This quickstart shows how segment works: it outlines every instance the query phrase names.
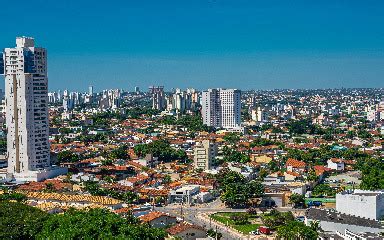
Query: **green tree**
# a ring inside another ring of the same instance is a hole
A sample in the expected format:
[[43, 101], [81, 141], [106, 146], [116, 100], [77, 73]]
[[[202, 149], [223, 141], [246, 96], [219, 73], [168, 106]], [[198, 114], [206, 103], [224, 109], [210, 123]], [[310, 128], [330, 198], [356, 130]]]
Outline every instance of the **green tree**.
[[296, 221], [290, 221], [286, 224], [278, 227], [277, 231], [277, 235], [278, 239], [299, 239], [312, 240], [316, 240], [318, 236], [318, 233], [310, 227], [305, 225], [304, 223]]
[[312, 195], [315, 197], [324, 197], [322, 196], [331, 197], [335, 197], [336, 193], [336, 190], [331, 187], [327, 184], [319, 184], [315, 186], [312, 192]]
[[149, 227], [150, 225], [140, 224], [132, 217], [125, 219], [105, 209], [92, 209], [85, 211], [70, 209], [70, 210], [60, 215], [52, 215], [45, 222], [41, 232], [37, 236], [37, 238], [44, 239], [162, 239], [167, 235], [163, 230]]
[[79, 156], [76, 154], [68, 150], [63, 150], [65, 151], [62, 151], [57, 154], [57, 158], [59, 163], [68, 162], [75, 162], [79, 160]]
[[305, 205], [305, 196], [303, 195], [294, 193], [290, 197], [289, 195], [289, 200], [292, 205], [293, 203], [293, 207], [295, 208], [300, 207], [304, 207]]
[[223, 138], [225, 141], [233, 145], [238, 143], [240, 139], [240, 138], [239, 134], [235, 133], [230, 133], [226, 134]]
[[246, 206], [251, 198], [255, 198], [263, 196], [264, 192], [264, 187], [260, 182], [256, 181], [248, 181], [240, 174], [236, 172], [227, 170], [224, 170], [219, 172], [216, 179], [219, 185], [221, 192], [221, 199], [226, 205], [231, 206]]
[[39, 233], [43, 226], [45, 221], [48, 217], [48, 214], [36, 208], [20, 203], [16, 202], [4, 201], [0, 201], [0, 228], [2, 229], [0, 232], [0, 239], [34, 239], [37, 234]]
[[168, 184], [172, 182], [171, 176], [169, 175], [165, 175], [162, 180], [163, 185], [164, 184]]
[[272, 229], [276, 229], [281, 226], [288, 224], [290, 222], [295, 220], [294, 216], [293, 216], [292, 212], [280, 212], [277, 210], [273, 209], [268, 213], [262, 214], [261, 217], [263, 224]]
[[7, 201], [11, 200], [22, 203], [23, 201], [24, 203], [27, 199], [27, 198], [24, 194], [16, 192], [11, 192], [5, 191], [4, 193], [0, 195], [0, 201]]
[[212, 229], [209, 229], [207, 232], [207, 234], [208, 236], [213, 238], [219, 240], [222, 238], [222, 234]]
[[362, 181], [360, 185], [360, 188], [366, 190], [375, 190], [384, 189], [384, 160], [380, 160], [375, 158], [369, 158], [367, 159], [362, 160], [357, 164], [360, 166], [358, 166], [362, 173]]
[[175, 160], [186, 160], [187, 156], [184, 150], [180, 149], [176, 150], [175, 148], [171, 147], [169, 142], [165, 140], [156, 140], [148, 144], [139, 144], [134, 147], [134, 151], [139, 157], [143, 157], [147, 154], [153, 154], [153, 156], [158, 157], [160, 161], [164, 161], [167, 162]]

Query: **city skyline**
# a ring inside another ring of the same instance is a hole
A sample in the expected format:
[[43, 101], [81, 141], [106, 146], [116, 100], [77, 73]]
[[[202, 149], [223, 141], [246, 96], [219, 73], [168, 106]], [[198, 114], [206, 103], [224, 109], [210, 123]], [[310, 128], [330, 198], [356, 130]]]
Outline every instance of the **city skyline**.
[[[193, 87], [201, 90], [216, 87], [247, 89], [382, 87], [384, 55], [383, 41], [384, 31], [381, 27], [384, 21], [381, 11], [383, 3], [379, 1], [370, 1], [369, 5], [356, 1], [323, 1], [319, 3], [309, 3], [302, 1], [292, 4], [281, 1], [262, 3], [258, 1], [199, 1], [187, 4], [174, 1], [161, 2], [149, 1], [144, 3], [118, 2], [114, 4], [93, 4], [91, 8], [85, 6], [90, 5], [88, 1], [76, 2], [67, 0], [60, 8], [53, 3], [37, 1], [36, 5], [41, 5], [41, 14], [35, 17], [35, 27], [31, 28], [28, 15], [22, 15], [5, 26], [4, 33], [0, 37], [0, 47], [13, 46], [12, 40], [16, 36], [30, 36], [35, 38], [38, 46], [46, 46], [49, 50], [48, 54], [49, 62], [50, 91], [67, 88], [71, 91], [85, 89], [90, 85], [94, 86], [96, 91], [108, 88], [133, 89], [136, 85], [145, 90], [149, 85], [163, 85], [167, 88], [178, 87], [182, 88]], [[14, 4], [3, 3], [5, 18], [10, 14]], [[15, 5], [24, 3], [20, 1]]]

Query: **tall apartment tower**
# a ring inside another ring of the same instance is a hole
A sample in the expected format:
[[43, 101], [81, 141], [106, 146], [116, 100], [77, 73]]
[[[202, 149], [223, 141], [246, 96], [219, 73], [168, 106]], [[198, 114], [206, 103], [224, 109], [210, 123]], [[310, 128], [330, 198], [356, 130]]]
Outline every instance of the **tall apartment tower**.
[[202, 140], [204, 141], [198, 143], [194, 150], [194, 164], [195, 168], [197, 168], [205, 170], [210, 170], [212, 167], [213, 161], [216, 156], [217, 156], [218, 148], [217, 144], [213, 141], [209, 140]]
[[152, 108], [160, 111], [165, 109], [166, 104], [164, 91], [164, 87], [163, 86], [153, 87], [155, 86], [150, 86], [149, 89], [149, 91], [152, 95]]
[[208, 91], [202, 91], [202, 111], [203, 123], [208, 126], [228, 128], [235, 128], [240, 127], [241, 123], [241, 91], [236, 89], [208, 89]]
[[35, 47], [33, 38], [25, 37], [16, 37], [16, 48], [5, 48], [3, 55], [5, 82], [6, 112], [7, 142], [8, 173], [13, 174], [14, 178], [22, 180], [39, 180], [39, 178], [47, 178], [51, 172], [47, 171], [51, 169], [50, 157], [49, 134], [48, 109], [48, 94], [47, 90], [48, 86], [47, 69], [47, 51], [43, 48]]
[[90, 85], [88, 89], [88, 94], [91, 96], [93, 96], [94, 90], [92, 85]]

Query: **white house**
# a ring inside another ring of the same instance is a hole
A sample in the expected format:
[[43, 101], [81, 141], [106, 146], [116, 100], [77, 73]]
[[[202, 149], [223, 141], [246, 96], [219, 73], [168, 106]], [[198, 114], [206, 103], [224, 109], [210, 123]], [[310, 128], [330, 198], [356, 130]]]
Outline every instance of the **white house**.
[[328, 166], [327, 167], [331, 169], [339, 171], [343, 171], [345, 169], [345, 165], [343, 160], [335, 158], [332, 158], [327, 161]]

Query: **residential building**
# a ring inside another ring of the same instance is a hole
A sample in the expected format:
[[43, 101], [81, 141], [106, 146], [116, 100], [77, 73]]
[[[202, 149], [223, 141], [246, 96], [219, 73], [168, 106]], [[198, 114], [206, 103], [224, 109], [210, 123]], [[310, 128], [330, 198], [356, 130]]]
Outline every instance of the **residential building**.
[[169, 203], [175, 203], [173, 202], [181, 203], [185, 203], [189, 204], [193, 202], [192, 197], [196, 195], [200, 192], [200, 186], [198, 185], [185, 185], [187, 186], [183, 186], [171, 191], [168, 199]]
[[194, 150], [194, 162], [195, 168], [199, 168], [205, 170], [210, 170], [212, 167], [213, 161], [217, 155], [218, 149], [217, 143], [211, 140], [202, 140], [204, 141], [198, 143]]
[[146, 214], [139, 217], [139, 218], [142, 222], [147, 223], [153, 227], [160, 228], [165, 228], [171, 225], [172, 225], [176, 224], [177, 220], [176, 217], [170, 216], [169, 214], [161, 212], [155, 211], [153, 211]]
[[34, 38], [26, 37], [16, 37], [16, 48], [5, 48], [3, 57], [4, 65], [6, 105], [7, 145], [8, 173], [12, 174], [18, 180], [39, 180], [51, 177], [66, 172], [65, 169], [52, 169], [50, 161], [49, 131], [48, 114], [48, 94], [47, 89], [48, 85], [47, 70], [47, 53], [45, 48], [35, 47]]
[[315, 208], [311, 208], [306, 211], [305, 224], [309, 226], [311, 222], [317, 221], [324, 232], [344, 232], [347, 230], [351, 229], [355, 232], [362, 232], [379, 233], [383, 231], [384, 229], [380, 222], [373, 220], [356, 216], [341, 213], [337, 211]]
[[384, 191], [375, 191], [353, 190], [348, 191], [344, 191], [340, 193], [336, 194], [336, 210], [342, 213], [348, 214], [369, 219], [373, 219], [378, 220], [384, 215]]
[[149, 91], [152, 95], [152, 108], [158, 110], [164, 110], [164, 109], [166, 105], [164, 90], [164, 88], [163, 86], [153, 87], [155, 86], [150, 86], [149, 89]]
[[307, 168], [307, 164], [305, 162], [290, 158], [289, 158], [286, 163], [286, 165], [287, 171], [292, 172], [296, 172], [301, 174], [305, 172], [306, 172]]
[[345, 165], [342, 159], [332, 158], [327, 161], [328, 168], [338, 171], [344, 171]]
[[209, 126], [227, 128], [235, 128], [240, 127], [241, 123], [241, 102], [240, 98], [241, 94], [241, 91], [236, 89], [210, 89], [202, 92], [202, 111], [203, 123]]
[[206, 231], [200, 226], [195, 225], [184, 222], [182, 222], [171, 227], [166, 230], [171, 236], [176, 236], [181, 238], [179, 239], [188, 240], [205, 239], [206, 237]]

